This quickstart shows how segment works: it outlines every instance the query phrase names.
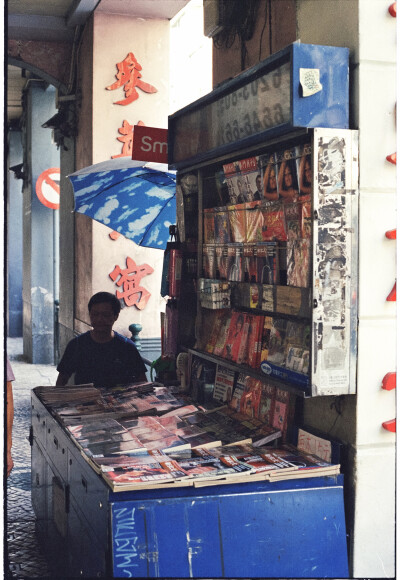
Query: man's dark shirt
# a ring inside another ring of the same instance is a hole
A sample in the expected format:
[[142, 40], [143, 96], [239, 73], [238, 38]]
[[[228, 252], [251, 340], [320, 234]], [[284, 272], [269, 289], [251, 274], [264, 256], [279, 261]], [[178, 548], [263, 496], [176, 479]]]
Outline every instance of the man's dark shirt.
[[142, 375], [146, 372], [146, 368], [133, 342], [129, 339], [115, 332], [112, 340], [105, 343], [97, 343], [92, 338], [89, 331], [69, 341], [57, 369], [59, 373], [69, 376], [75, 372], [75, 384], [93, 383], [97, 387], [103, 386], [108, 387], [116, 385], [135, 382]]

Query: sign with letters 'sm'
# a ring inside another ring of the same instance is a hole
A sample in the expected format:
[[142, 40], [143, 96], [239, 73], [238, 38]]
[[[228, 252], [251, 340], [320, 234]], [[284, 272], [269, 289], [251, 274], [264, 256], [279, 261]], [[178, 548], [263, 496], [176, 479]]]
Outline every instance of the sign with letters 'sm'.
[[148, 161], [160, 163], [168, 163], [168, 130], [165, 129], [136, 125], [134, 127], [134, 135], [132, 151], [132, 159], [142, 161]]

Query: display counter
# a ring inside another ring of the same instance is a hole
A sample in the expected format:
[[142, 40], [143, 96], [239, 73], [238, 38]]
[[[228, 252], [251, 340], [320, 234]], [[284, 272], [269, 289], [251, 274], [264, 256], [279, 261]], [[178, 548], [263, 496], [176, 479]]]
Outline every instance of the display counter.
[[50, 564], [53, 577], [156, 577], [187, 578], [192, 577], [215, 578], [231, 577], [274, 578], [347, 578], [348, 570], [342, 475], [272, 482], [264, 481], [225, 484], [216, 482], [199, 487], [181, 487], [167, 484], [161, 489], [113, 492], [97, 472], [90, 465], [70, 435], [42, 403], [36, 394], [32, 391], [32, 502], [37, 520], [37, 528]]

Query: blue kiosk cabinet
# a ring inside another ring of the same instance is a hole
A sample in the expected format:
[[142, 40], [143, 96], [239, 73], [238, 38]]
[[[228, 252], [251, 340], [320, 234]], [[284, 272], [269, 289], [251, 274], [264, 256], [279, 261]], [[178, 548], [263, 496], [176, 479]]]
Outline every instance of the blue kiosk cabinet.
[[342, 475], [275, 482], [259, 482], [196, 487], [169, 487], [137, 491], [112, 492], [100, 475], [95, 472], [67, 432], [32, 391], [32, 501], [37, 520], [37, 529], [52, 566], [52, 577], [117, 578], [121, 577], [154, 578], [324, 578], [348, 578], [348, 570]]

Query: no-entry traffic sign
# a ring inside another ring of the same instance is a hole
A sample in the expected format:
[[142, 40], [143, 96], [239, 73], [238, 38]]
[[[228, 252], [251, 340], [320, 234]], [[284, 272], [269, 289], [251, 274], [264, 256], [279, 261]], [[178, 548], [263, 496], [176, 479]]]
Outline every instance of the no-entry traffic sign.
[[36, 182], [36, 193], [38, 198], [42, 204], [51, 209], [58, 209], [60, 200], [60, 189], [59, 185], [60, 179], [60, 168], [49, 168], [41, 173]]

